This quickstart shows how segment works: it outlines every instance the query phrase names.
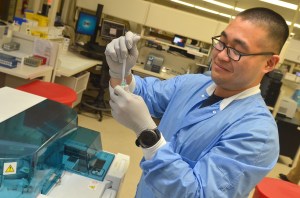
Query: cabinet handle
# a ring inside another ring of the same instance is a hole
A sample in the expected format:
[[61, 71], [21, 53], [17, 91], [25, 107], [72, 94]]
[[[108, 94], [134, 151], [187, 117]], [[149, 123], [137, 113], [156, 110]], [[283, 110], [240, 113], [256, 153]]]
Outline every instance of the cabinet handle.
[[298, 126], [297, 129], [298, 130], [300, 131], [300, 126]]

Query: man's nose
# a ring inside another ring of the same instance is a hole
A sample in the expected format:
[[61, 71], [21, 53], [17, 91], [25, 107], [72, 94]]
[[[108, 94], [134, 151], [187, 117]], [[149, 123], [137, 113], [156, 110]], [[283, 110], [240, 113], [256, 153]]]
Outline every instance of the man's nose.
[[218, 55], [217, 55], [219, 59], [229, 62], [227, 61], [230, 61], [230, 59], [228, 55], [228, 49], [226, 48], [221, 51], [219, 51]]

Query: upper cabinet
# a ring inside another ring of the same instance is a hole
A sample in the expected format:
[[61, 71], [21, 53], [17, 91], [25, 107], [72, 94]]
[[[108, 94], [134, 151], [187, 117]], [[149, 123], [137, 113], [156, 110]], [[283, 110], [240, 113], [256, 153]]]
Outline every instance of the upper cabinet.
[[103, 13], [107, 15], [113, 16], [119, 18], [137, 23], [143, 25], [145, 22], [150, 4], [151, 3], [140, 0], [92, 0], [88, 1], [84, 0], [77, 0], [77, 4], [76, 4], [78, 7], [90, 10], [96, 11], [97, 7], [97, 4], [101, 4], [104, 5], [103, 9]]
[[298, 63], [300, 63], [300, 51], [299, 47], [300, 45], [300, 41], [298, 40], [291, 39], [290, 41], [289, 39], [289, 43], [285, 53], [285, 59], [286, 59], [293, 62]]
[[176, 33], [186, 37], [206, 42], [211, 42], [211, 37], [218, 34], [225, 28], [227, 24], [193, 14], [182, 11], [164, 6], [152, 3], [147, 16], [145, 26], [151, 27], [164, 30], [170, 32]]
[[95, 0], [91, 1], [81, 0], [77, 0], [77, 6], [80, 7], [91, 10], [96, 10], [98, 4], [104, 5], [103, 12], [104, 14], [109, 15], [126, 20], [150, 27], [159, 29], [177, 34], [193, 39], [206, 42], [211, 42], [211, 37], [221, 33], [221, 31], [224, 30], [228, 23], [224, 23], [197, 15], [171, 8], [153, 3], [147, 2], [140, 0]]

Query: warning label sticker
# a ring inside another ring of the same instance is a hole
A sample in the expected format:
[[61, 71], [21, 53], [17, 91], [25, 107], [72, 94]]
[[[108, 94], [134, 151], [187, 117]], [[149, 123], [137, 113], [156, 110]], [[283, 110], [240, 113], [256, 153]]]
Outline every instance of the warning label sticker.
[[91, 180], [88, 186], [88, 188], [92, 190], [96, 190], [99, 184], [99, 182], [97, 181], [92, 180], [92, 182]]
[[4, 163], [3, 170], [3, 175], [5, 175], [16, 174], [17, 166], [17, 162], [7, 162], [9, 163]]

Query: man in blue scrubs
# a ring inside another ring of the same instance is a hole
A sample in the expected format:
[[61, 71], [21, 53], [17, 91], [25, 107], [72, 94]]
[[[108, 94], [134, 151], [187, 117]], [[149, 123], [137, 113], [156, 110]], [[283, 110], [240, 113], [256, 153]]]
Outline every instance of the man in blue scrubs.
[[[212, 57], [211, 78], [200, 74], [190, 74], [178, 76], [164, 81], [152, 77], [144, 78], [132, 75], [130, 69], [135, 65], [138, 55], [136, 44], [140, 38], [129, 31], [125, 36], [114, 40], [107, 46], [105, 54], [110, 68], [110, 90], [112, 114], [115, 119], [135, 132], [137, 136], [136, 144], [142, 148], [144, 156], [140, 164], [143, 173], [137, 189], [136, 197], [140, 198], [193, 197], [222, 197], [236, 198], [246, 197], [259, 181], [273, 168], [277, 161], [279, 153], [279, 146], [277, 126], [260, 93], [260, 82], [265, 74], [273, 70], [278, 62], [281, 49], [289, 35], [288, 27], [284, 19], [278, 14], [271, 10], [264, 8], [254, 8], [241, 12], [219, 35], [212, 37]], [[122, 75], [122, 63], [126, 59], [126, 80], [129, 85], [129, 91], [120, 86]], [[157, 127], [151, 116], [162, 119]]]

